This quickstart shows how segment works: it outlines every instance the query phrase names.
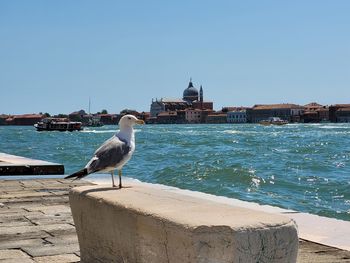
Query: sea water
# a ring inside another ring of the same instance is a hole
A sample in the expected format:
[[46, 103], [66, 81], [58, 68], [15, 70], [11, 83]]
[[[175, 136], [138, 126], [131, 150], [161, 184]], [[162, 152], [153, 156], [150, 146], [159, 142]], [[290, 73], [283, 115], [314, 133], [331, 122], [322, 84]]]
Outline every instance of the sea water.
[[[190, 125], [145, 125], [136, 127], [136, 150], [133, 157], [123, 169], [123, 175], [147, 182], [157, 183], [260, 203], [350, 221], [350, 124], [290, 124], [283, 126], [265, 126], [250, 124]], [[65, 164], [66, 175], [85, 166], [97, 147], [116, 132], [118, 126], [106, 126], [95, 128], [87, 128], [80, 132], [37, 132], [33, 127], [0, 126], [0, 152]], [[110, 180], [110, 175], [102, 174], [101, 177]]]

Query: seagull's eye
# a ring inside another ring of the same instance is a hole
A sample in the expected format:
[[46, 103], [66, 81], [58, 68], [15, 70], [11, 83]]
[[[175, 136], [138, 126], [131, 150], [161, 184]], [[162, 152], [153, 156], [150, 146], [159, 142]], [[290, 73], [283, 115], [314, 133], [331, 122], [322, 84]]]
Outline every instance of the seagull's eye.
[[131, 117], [128, 117], [129, 120], [131, 120]]

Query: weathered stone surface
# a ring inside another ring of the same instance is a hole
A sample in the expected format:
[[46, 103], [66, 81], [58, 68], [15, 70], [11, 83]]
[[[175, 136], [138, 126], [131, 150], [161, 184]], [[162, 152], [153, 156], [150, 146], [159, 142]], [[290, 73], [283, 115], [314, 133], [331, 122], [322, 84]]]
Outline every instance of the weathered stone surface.
[[32, 226], [33, 224], [31, 222], [27, 221], [18, 221], [16, 222], [0, 223], [0, 229], [6, 227], [13, 227], [14, 225], [19, 226]]
[[50, 234], [44, 231], [39, 231], [35, 232], [31, 232], [20, 234], [8, 235], [4, 236], [0, 235], [0, 244], [10, 241], [23, 240], [32, 239], [45, 238], [50, 236]]
[[[67, 181], [61, 181], [49, 179], [44, 179], [40, 180], [8, 181], [0, 181], [0, 188], [7, 198], [1, 198], [3, 206], [0, 207], [0, 250], [6, 250], [11, 249], [19, 253], [23, 253], [29, 257], [24, 260], [20, 259], [20, 263], [33, 262], [33, 257], [22, 252], [26, 250], [36, 256], [40, 256], [40, 262], [50, 262], [54, 260], [58, 262], [75, 262], [79, 260], [79, 251], [77, 238], [69, 206], [68, 191], [71, 185], [75, 185], [90, 184], [84, 181], [77, 184]], [[0, 262], [19, 262], [18, 259], [1, 259]]]
[[35, 261], [34, 261], [30, 258], [20, 258], [20, 261], [18, 258], [14, 258], [12, 259], [6, 259], [0, 260], [0, 263], [35, 263]]
[[17, 225], [18, 224], [22, 222], [26, 222], [28, 221], [25, 217], [24, 215], [12, 214], [8, 215], [4, 214], [5, 215], [0, 215], [0, 227], [2, 223], [12, 223]]
[[21, 191], [19, 192], [11, 192], [3, 195], [2, 198], [18, 198], [33, 197], [37, 197], [48, 196], [51, 194], [47, 192], [39, 192], [25, 191]]
[[12, 240], [6, 240], [6, 242], [0, 242], [0, 249], [18, 249], [25, 246], [41, 246], [48, 243], [48, 242], [40, 238], [34, 239], [21, 239], [21, 237], [18, 238], [20, 239]]
[[120, 190], [93, 186], [81, 187], [73, 189], [70, 194], [70, 201], [79, 241], [82, 262], [94, 262], [99, 260], [105, 262], [228, 262], [296, 262], [298, 243], [297, 231], [293, 221], [285, 217], [217, 203], [168, 191], [153, 188], [149, 185], [143, 184], [136, 184]]
[[52, 255], [58, 255], [62, 254], [73, 253], [79, 251], [79, 246], [78, 244], [54, 245], [51, 244], [47, 245], [38, 247], [36, 246], [30, 247], [32, 246], [26, 247], [27, 246], [22, 247], [22, 250], [26, 252], [28, 254], [33, 257], [45, 256]]
[[4, 205], [5, 206], [9, 204], [24, 203], [31, 203], [29, 202], [36, 203], [41, 203], [47, 205], [61, 204], [64, 201], [69, 201], [68, 198], [68, 194], [66, 195], [56, 195], [52, 193], [48, 192], [49, 193], [52, 195], [44, 196], [27, 197], [23, 197], [17, 198], [18, 197], [12, 198], [2, 199], [2, 202]]
[[10, 187], [19, 187], [21, 186], [21, 182], [18, 180], [3, 180], [1, 183], [1, 185], [7, 189]]
[[0, 250], [0, 258], [1, 260], [6, 259], [17, 259], [19, 260], [23, 258], [29, 258], [29, 256], [22, 251], [18, 249], [7, 249], [3, 250]]
[[67, 224], [55, 224], [51, 225], [39, 225], [39, 227], [43, 230], [47, 232], [52, 236], [64, 235], [71, 234], [75, 233], [75, 228], [73, 225]]
[[43, 230], [38, 226], [16, 226], [12, 227], [4, 227], [0, 228], [0, 231], [2, 236], [11, 235], [18, 235], [28, 233], [39, 232], [37, 231]]
[[50, 206], [32, 206], [28, 208], [28, 211], [33, 211], [31, 212], [38, 211], [39, 211], [46, 214], [53, 214], [65, 212], [63, 213], [69, 213], [70, 211], [70, 210], [69, 206], [63, 205], [52, 205]]
[[36, 257], [34, 258], [35, 262], [40, 263], [49, 263], [47, 262], [54, 263], [67, 263], [76, 262], [80, 262], [80, 258], [77, 255], [73, 254], [65, 254], [63, 255], [48, 256]]
[[78, 244], [78, 241], [76, 233], [72, 234], [61, 235], [57, 237], [51, 237], [45, 238], [45, 240], [53, 244]]
[[27, 211], [21, 208], [13, 208], [7, 207], [6, 203], [5, 206], [1, 208], [0, 209], [0, 217], [5, 216], [7, 216], [11, 214], [15, 214], [27, 212]]
[[[71, 216], [70, 212], [64, 213], [57, 208], [57, 214], [45, 214], [39, 211], [33, 212], [28, 212], [28, 207], [53, 206], [60, 205], [69, 206], [67, 197], [68, 191], [72, 186], [90, 184], [85, 181], [76, 181], [49, 179], [39, 179], [37, 180], [0, 180], [0, 202], [5, 205], [0, 207], [0, 222], [10, 223], [12, 218], [13, 226], [20, 226], [23, 218], [27, 218], [34, 223], [52, 225], [58, 223], [57, 220], [63, 219], [62, 223], [66, 223], [63, 218]], [[40, 247], [49, 245], [66, 245], [73, 244], [77, 245], [77, 238], [74, 229], [62, 230], [56, 229], [54, 237], [46, 231], [28, 232], [4, 236], [0, 229], [0, 250], [11, 249], [20, 249], [24, 247]], [[350, 252], [329, 247], [305, 241], [301, 241], [298, 257], [298, 263], [315, 262], [350, 262]], [[4, 193], [17, 192], [26, 191], [47, 192], [51, 194], [43, 197], [39, 196], [30, 197], [12, 198], [1, 198]], [[32, 263], [37, 259], [42, 261], [49, 260], [59, 255], [51, 256], [45, 255], [41, 257], [29, 258], [21, 258], [20, 261], [16, 258], [12, 259], [0, 259], [0, 263], [28, 263]], [[80, 251], [75, 251], [73, 255], [80, 257]], [[65, 188], [67, 192], [60, 195]], [[13, 203], [15, 207], [8, 207]], [[64, 256], [63, 262], [68, 259]], [[49, 218], [53, 218], [51, 224]], [[68, 254], [65, 250], [63, 255]], [[17, 205], [21, 204], [22, 208]]]
[[34, 232], [16, 233], [8, 233], [5, 235], [0, 234], [0, 244], [4, 242], [19, 240], [33, 239], [40, 238], [45, 238], [50, 236], [50, 234], [44, 231], [38, 231]]
[[[30, 218], [30, 221], [38, 225], [44, 225], [57, 223], [61, 224], [64, 223], [73, 224], [73, 220], [70, 213], [62, 213], [56, 212], [56, 214], [52, 215], [47, 215], [45, 214], [40, 217], [37, 216], [35, 217]], [[1, 223], [0, 225], [1, 227]]]
[[330, 247], [304, 240], [300, 240], [300, 248], [297, 261], [299, 263], [333, 263], [344, 262], [350, 263], [350, 251], [341, 250], [336, 248]]
[[50, 236], [48, 235], [54, 236], [60, 234], [74, 233], [75, 231], [74, 226], [73, 226], [69, 224], [52, 224], [48, 225], [38, 225], [32, 226], [0, 227], [1, 236], [0, 234], [0, 241], [18, 239], [18, 237], [20, 237], [24, 239], [29, 236], [34, 238], [39, 237], [44, 238]]

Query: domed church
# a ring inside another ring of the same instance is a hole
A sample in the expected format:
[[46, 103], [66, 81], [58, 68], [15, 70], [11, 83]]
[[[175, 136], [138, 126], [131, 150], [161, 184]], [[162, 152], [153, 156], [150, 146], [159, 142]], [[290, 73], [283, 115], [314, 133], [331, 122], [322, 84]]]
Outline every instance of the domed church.
[[152, 101], [150, 109], [151, 117], [157, 117], [159, 113], [165, 112], [176, 111], [174, 112], [183, 111], [188, 109], [213, 110], [213, 102], [203, 102], [203, 89], [201, 85], [198, 93], [198, 89], [193, 86], [192, 79], [190, 79], [188, 86], [183, 92], [183, 99], [177, 99], [161, 98], [160, 100], [156, 99], [152, 99]]
[[203, 90], [201, 85], [200, 90], [200, 97], [198, 91], [193, 85], [192, 80], [191, 78], [187, 88], [184, 90], [183, 95], [183, 100], [191, 103], [195, 101], [203, 101]]

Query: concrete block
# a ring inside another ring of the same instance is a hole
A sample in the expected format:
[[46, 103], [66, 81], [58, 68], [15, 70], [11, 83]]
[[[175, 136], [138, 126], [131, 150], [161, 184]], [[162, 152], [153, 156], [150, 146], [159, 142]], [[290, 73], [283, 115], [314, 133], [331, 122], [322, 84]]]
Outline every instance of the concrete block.
[[128, 188], [118, 189], [100, 186], [86, 186], [75, 188], [70, 192], [70, 202], [77, 231], [82, 262], [169, 262], [173, 263], [196, 262], [200, 263], [223, 262], [296, 262], [298, 247], [298, 237], [295, 222], [286, 217], [228, 205], [183, 194], [179, 191], [172, 191], [154, 187], [150, 184], [133, 183]]

